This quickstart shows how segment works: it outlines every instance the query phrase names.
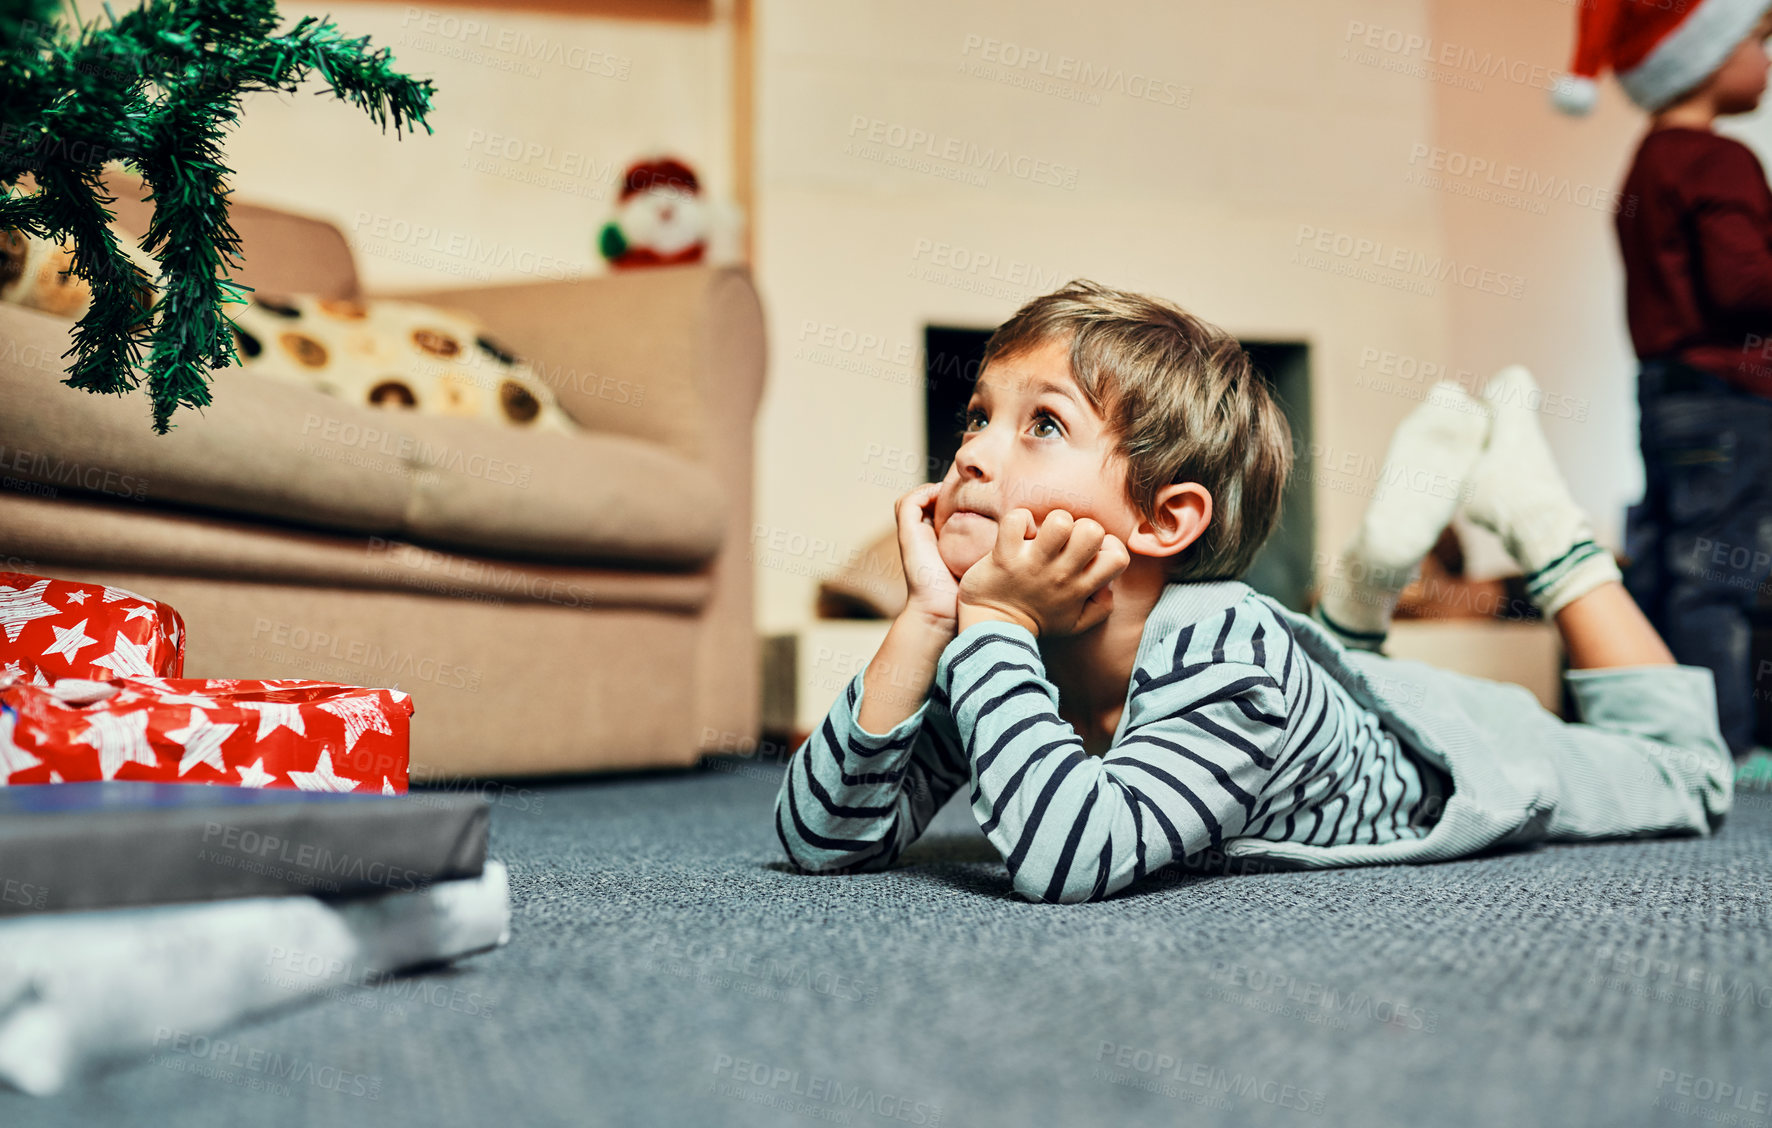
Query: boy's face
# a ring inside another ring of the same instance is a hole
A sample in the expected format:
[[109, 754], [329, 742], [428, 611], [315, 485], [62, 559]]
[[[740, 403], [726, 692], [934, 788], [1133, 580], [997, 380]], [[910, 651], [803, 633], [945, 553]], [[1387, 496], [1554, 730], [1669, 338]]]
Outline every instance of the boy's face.
[[1013, 356], [996, 358], [979, 376], [966, 410], [962, 443], [937, 495], [932, 518], [941, 558], [956, 577], [992, 551], [1001, 517], [1017, 507], [1029, 509], [1038, 525], [1054, 509], [1064, 509], [1075, 518], [1089, 517], [1126, 542], [1140, 521], [1126, 496], [1125, 470], [1101, 417], [1090, 407], [1071, 375], [1068, 338], [1059, 338]]
[[1766, 38], [1772, 34], [1772, 12], [1767, 12], [1761, 19], [1749, 36], [1739, 45], [1713, 76], [1713, 93], [1718, 114], [1736, 114], [1750, 112], [1757, 108], [1766, 89], [1769, 62], [1766, 46]]

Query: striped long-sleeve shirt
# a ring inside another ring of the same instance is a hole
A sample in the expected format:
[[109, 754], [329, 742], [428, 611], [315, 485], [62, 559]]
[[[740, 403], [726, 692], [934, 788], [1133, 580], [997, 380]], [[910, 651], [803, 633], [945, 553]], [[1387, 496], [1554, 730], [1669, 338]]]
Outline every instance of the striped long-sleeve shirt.
[[1381, 843], [1425, 835], [1445, 799], [1444, 783], [1299, 645], [1276, 603], [1253, 590], [1199, 617], [1188, 584], [1170, 584], [1147, 620], [1118, 730], [1104, 756], [1088, 756], [1074, 729], [1058, 715], [1058, 690], [1047, 678], [1035, 635], [1019, 625], [990, 621], [972, 625], [944, 648], [928, 700], [887, 733], [866, 733], [857, 722], [866, 672], [855, 674], [820, 726], [793, 755], [777, 799], [776, 829], [789, 858], [803, 871], [854, 872], [888, 868], [953, 794], [968, 784], [973, 815], [1007, 864], [1016, 891], [1036, 901], [1069, 902], [1103, 899], [1151, 872], [1243, 836], [1313, 844]]

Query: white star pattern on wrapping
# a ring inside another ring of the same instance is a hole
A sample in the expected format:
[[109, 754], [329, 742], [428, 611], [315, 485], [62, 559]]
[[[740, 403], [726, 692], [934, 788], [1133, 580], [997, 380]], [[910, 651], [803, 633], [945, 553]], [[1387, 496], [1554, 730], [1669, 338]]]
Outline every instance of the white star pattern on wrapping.
[[117, 602], [126, 599], [141, 601], [145, 602], [141, 596], [129, 590], [104, 586], [102, 600], [106, 603]]
[[336, 776], [331, 761], [331, 748], [324, 748], [314, 770], [310, 772], [289, 771], [287, 775], [299, 790], [310, 791], [347, 792], [354, 790], [358, 785], [358, 781]]
[[305, 723], [299, 707], [295, 704], [275, 702], [241, 702], [239, 707], [255, 711], [260, 715], [255, 741], [261, 741], [280, 727], [287, 727], [297, 734], [305, 736]]
[[136, 676], [135, 680], [152, 687], [157, 691], [155, 696], [158, 701], [168, 704], [176, 703], [189, 705], [200, 708], [219, 708], [218, 704], [213, 697], [199, 694], [182, 694], [173, 692], [168, 679], [155, 676]]
[[184, 704], [200, 708], [220, 708], [219, 703], [212, 697], [196, 694], [165, 693], [155, 697], [159, 702], [169, 704]]
[[16, 717], [11, 709], [0, 709], [0, 772], [8, 781], [12, 774], [40, 765], [42, 761], [16, 744], [13, 739]]
[[82, 591], [74, 591], [67, 594], [67, 599], [70, 604], [76, 604], [83, 605], [89, 593]]
[[397, 795], [396, 790], [392, 787], [391, 782], [388, 777], [384, 776], [382, 791], [382, 795]]
[[43, 671], [32, 666], [29, 677], [25, 676], [25, 669], [16, 662], [7, 662], [4, 669], [0, 669], [0, 688], [13, 683], [16, 679], [31, 685], [50, 685], [50, 679], [43, 675]]
[[199, 762], [207, 764], [222, 774], [226, 772], [220, 745], [240, 726], [233, 724], [213, 724], [201, 709], [193, 708], [187, 724], [183, 729], [167, 731], [167, 737], [185, 748], [178, 771], [181, 777]]
[[93, 660], [92, 665], [110, 668], [120, 677], [151, 675], [155, 673], [146, 660], [147, 645], [135, 643], [119, 632], [113, 653]]
[[102, 779], [113, 780], [121, 767], [130, 762], [152, 767], [157, 764], [146, 733], [149, 717], [147, 709], [125, 714], [99, 713], [91, 715], [89, 728], [73, 742], [93, 745], [99, 752]]
[[263, 769], [263, 760], [261, 756], [252, 766], [238, 766], [235, 770], [240, 775], [242, 787], [263, 788], [275, 780], [275, 773], [268, 772]]
[[71, 677], [58, 679], [50, 694], [63, 705], [84, 706], [116, 697], [116, 704], [123, 704], [143, 696], [138, 692], [132, 692], [123, 685], [107, 681]]
[[0, 585], [0, 626], [4, 627], [8, 642], [16, 642], [24, 626], [32, 620], [59, 614], [59, 610], [42, 600], [50, 580], [43, 579], [27, 588], [19, 589]]
[[366, 732], [371, 731], [393, 735], [378, 701], [370, 698], [352, 697], [321, 703], [318, 708], [340, 717], [345, 722], [346, 752], [352, 751], [356, 742]]
[[155, 616], [154, 608], [146, 604], [140, 604], [127, 611], [124, 617], [125, 622], [139, 617], [152, 621]]
[[72, 662], [77, 661], [77, 652], [87, 646], [96, 645], [98, 640], [84, 634], [84, 629], [90, 620], [83, 620], [71, 628], [66, 629], [50, 624], [50, 628], [56, 635], [55, 643], [43, 651], [43, 655], [63, 654]]

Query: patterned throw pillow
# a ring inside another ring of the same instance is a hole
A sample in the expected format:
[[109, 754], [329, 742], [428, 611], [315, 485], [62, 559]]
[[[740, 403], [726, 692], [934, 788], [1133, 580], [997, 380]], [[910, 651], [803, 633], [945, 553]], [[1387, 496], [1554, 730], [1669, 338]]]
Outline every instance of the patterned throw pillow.
[[[58, 244], [17, 230], [0, 230], [0, 299], [76, 320], [84, 314], [90, 302], [90, 288], [84, 280], [67, 273], [72, 257], [72, 243]], [[153, 260], [138, 248], [133, 240], [113, 226], [118, 243], [152, 278], [156, 269]]]
[[[243, 370], [308, 386], [332, 396], [367, 406], [480, 419], [496, 424], [533, 430], [575, 432], [582, 429], [567, 416], [533, 368], [487, 337], [482, 326], [470, 316], [418, 303], [394, 300], [332, 300], [303, 295], [276, 297], [254, 293], [247, 304], [226, 307], [235, 328], [236, 350]], [[11, 230], [0, 232], [0, 299], [71, 319], [82, 317], [91, 301], [90, 289], [83, 280], [66, 273], [73, 248]], [[129, 236], [113, 226], [120, 246], [152, 276], [157, 267]]]
[[479, 323], [464, 315], [413, 302], [390, 300], [333, 300], [301, 295], [280, 299], [254, 294], [247, 306], [232, 308], [238, 354], [244, 367], [264, 375], [307, 385], [339, 398], [372, 407], [473, 418], [530, 430], [575, 431], [579, 429], [558, 406], [552, 393], [528, 365], [488, 338]]

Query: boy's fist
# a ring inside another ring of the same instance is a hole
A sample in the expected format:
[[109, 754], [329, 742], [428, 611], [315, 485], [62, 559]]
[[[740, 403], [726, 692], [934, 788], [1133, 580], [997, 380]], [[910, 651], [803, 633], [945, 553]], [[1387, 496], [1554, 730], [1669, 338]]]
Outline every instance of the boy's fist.
[[941, 557], [933, 524], [933, 508], [942, 483], [927, 483], [902, 496], [896, 503], [896, 524], [902, 564], [907, 584], [906, 612], [921, 615], [944, 626], [957, 626], [958, 581]]
[[1074, 519], [1066, 510], [1054, 509], [1037, 528], [1030, 510], [1016, 507], [1002, 517], [992, 551], [969, 568], [959, 582], [960, 625], [963, 630], [975, 616], [966, 614], [968, 608], [984, 614], [975, 617], [997, 617], [1019, 623], [1037, 636], [1078, 634], [1104, 622], [1112, 608], [1112, 592], [1108, 585], [1128, 567], [1131, 556], [1124, 543], [1091, 518]]

